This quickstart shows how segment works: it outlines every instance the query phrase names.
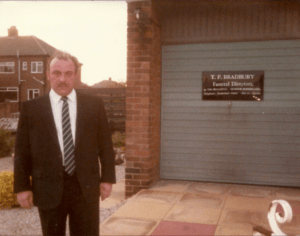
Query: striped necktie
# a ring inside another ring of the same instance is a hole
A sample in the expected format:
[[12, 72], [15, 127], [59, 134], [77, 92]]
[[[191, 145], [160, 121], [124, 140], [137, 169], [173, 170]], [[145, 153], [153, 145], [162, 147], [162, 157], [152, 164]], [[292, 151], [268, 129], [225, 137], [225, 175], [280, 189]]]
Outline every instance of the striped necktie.
[[64, 158], [64, 162], [65, 170], [68, 174], [72, 176], [74, 174], [75, 170], [74, 146], [72, 135], [70, 119], [68, 101], [67, 103], [68, 98], [66, 97], [62, 97], [61, 100], [63, 101], [62, 112], [62, 130], [63, 138]]

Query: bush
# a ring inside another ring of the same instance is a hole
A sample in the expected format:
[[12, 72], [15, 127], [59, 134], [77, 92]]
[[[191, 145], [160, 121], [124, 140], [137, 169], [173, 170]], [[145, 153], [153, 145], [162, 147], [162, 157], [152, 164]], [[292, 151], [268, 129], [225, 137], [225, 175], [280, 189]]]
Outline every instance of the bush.
[[16, 194], [14, 194], [13, 189], [13, 187], [14, 175], [12, 171], [2, 171], [0, 174], [0, 209], [3, 208], [8, 208], [19, 205], [17, 201]]
[[112, 136], [112, 139], [114, 147], [121, 148], [119, 147], [124, 147], [125, 145], [125, 133], [118, 132], [114, 132]]
[[15, 139], [11, 138], [11, 133], [2, 129], [0, 129], [0, 157], [4, 157], [8, 156], [12, 153], [12, 149], [14, 145], [14, 140]]

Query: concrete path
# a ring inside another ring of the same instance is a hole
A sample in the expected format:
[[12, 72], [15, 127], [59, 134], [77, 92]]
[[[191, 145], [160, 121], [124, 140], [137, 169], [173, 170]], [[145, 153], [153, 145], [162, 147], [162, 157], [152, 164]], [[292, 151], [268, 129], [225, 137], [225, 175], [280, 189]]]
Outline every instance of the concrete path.
[[[105, 221], [101, 225], [100, 229], [101, 235], [240, 235], [253, 235], [253, 226], [261, 226], [270, 230], [267, 218], [267, 214], [272, 200], [279, 199], [287, 200], [291, 204], [294, 216], [292, 221], [288, 224], [280, 226], [282, 231], [288, 234], [300, 234], [300, 188], [286, 188], [254, 186], [227, 184], [208, 183], [184, 181], [173, 181], [161, 180], [154, 186], [147, 190], [143, 190], [131, 198], [112, 215]], [[119, 191], [114, 192], [110, 200], [105, 203], [109, 206], [124, 196], [122, 182], [115, 188]], [[277, 211], [283, 211], [279, 207]]]

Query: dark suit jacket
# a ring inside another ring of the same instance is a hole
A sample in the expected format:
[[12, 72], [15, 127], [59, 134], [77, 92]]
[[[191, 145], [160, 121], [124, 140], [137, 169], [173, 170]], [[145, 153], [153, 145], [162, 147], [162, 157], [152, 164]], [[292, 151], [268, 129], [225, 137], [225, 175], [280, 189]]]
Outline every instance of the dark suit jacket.
[[[44, 209], [48, 209], [55, 208], [60, 203], [63, 191], [63, 183], [64, 169], [62, 163], [62, 156], [57, 135], [54, 119], [52, 112], [49, 94], [36, 99], [24, 102], [22, 106], [18, 127], [15, 150], [14, 173], [15, 178], [14, 183], [14, 189], [15, 193], [29, 190], [33, 191], [33, 197], [34, 205]], [[82, 94], [76, 92], [77, 96], [77, 119], [76, 124], [75, 157], [76, 173], [83, 193], [87, 201], [91, 203], [99, 201], [100, 191], [100, 182], [115, 183], [115, 162], [114, 155], [109, 127], [103, 103], [100, 98]], [[99, 156], [101, 164], [101, 179], [99, 173]], [[29, 179], [32, 175], [32, 181]]]

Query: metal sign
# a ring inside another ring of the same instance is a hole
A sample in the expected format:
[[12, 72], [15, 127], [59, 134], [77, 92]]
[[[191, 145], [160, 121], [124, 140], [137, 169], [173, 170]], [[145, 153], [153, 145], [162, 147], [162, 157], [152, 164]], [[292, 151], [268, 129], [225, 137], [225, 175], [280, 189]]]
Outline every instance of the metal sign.
[[230, 101], [234, 100], [241, 101], [263, 101], [264, 83], [264, 71], [203, 71], [202, 74], [202, 100], [225, 100]]

